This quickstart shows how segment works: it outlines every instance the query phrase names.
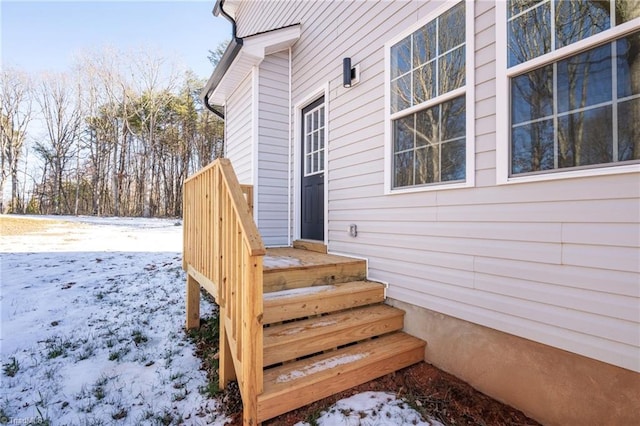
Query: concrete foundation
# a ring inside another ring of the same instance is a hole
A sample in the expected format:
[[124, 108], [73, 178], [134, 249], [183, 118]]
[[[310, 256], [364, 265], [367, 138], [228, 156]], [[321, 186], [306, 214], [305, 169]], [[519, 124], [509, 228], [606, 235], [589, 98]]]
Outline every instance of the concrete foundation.
[[582, 356], [461, 320], [388, 298], [386, 302], [405, 311], [405, 331], [427, 341], [425, 361], [465, 381], [480, 391], [523, 412], [530, 417], [546, 425], [618, 425], [622, 426], [639, 424], [640, 414], [640, 374]]

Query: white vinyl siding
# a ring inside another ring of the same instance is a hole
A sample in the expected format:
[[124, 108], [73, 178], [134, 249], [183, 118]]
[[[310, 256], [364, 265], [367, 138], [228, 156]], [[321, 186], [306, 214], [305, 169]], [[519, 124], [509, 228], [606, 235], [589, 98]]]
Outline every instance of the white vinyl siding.
[[[503, 109], [496, 97], [496, 2], [474, 1], [475, 27], [475, 84], [466, 91], [474, 94], [475, 187], [385, 195], [385, 90], [384, 45], [410, 27], [418, 24], [443, 3], [426, 2], [301, 2], [286, 6], [281, 2], [244, 2], [236, 15], [242, 35], [301, 22], [302, 36], [292, 48], [293, 71], [292, 100], [294, 104], [328, 81], [328, 243], [329, 251], [365, 257], [369, 260], [369, 278], [389, 282], [389, 297], [636, 371], [640, 371], [640, 200], [639, 173], [632, 173], [497, 185], [496, 178], [498, 137], [496, 133]], [[349, 89], [342, 88], [342, 60], [350, 56], [353, 64], [360, 64], [361, 82]], [[358, 237], [348, 236], [348, 224], [358, 224]]]
[[252, 145], [253, 124], [252, 117], [252, 76], [251, 72], [242, 82], [228, 100], [225, 108], [226, 112], [225, 120], [226, 126], [225, 155], [231, 162], [241, 184], [253, 184]]
[[259, 86], [258, 133], [257, 155], [258, 169], [257, 205], [259, 209], [258, 222], [258, 227], [264, 242], [265, 246], [282, 246], [288, 244], [289, 207], [288, 203], [289, 155], [289, 116], [288, 111], [289, 103], [288, 99], [289, 93], [289, 60], [288, 51], [267, 55], [260, 65], [258, 82]]

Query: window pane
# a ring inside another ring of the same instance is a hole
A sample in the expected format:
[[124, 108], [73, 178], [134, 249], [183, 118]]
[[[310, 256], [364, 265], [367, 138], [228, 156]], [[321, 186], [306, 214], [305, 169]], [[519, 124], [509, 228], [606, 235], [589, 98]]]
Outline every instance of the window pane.
[[400, 111], [411, 106], [411, 74], [408, 74], [396, 80], [391, 82], [391, 107], [392, 113]]
[[414, 92], [414, 106], [436, 96], [436, 88], [434, 83], [435, 81], [436, 62], [432, 61], [414, 72], [413, 82]]
[[402, 153], [394, 155], [394, 186], [399, 187], [413, 185], [413, 151], [412, 151]]
[[465, 159], [466, 155], [464, 138], [459, 140], [448, 142], [441, 145], [441, 172], [440, 181], [446, 181], [461, 180], [465, 179]]
[[554, 168], [554, 144], [553, 119], [515, 127], [512, 132], [511, 151], [512, 160], [511, 169], [513, 174], [525, 173], [546, 170], [550, 170]]
[[321, 130], [319, 132], [319, 149], [324, 149], [324, 132], [325, 131]]
[[463, 1], [440, 16], [439, 20], [439, 54], [442, 54], [464, 43], [465, 41], [465, 3]]
[[439, 181], [440, 168], [439, 163], [439, 153], [440, 145], [434, 145], [421, 148], [416, 150], [415, 165], [415, 185], [433, 183]]
[[324, 170], [324, 151], [319, 151], [318, 156], [318, 160], [317, 171], [321, 171]]
[[562, 168], [607, 163], [612, 161], [612, 110], [610, 106], [590, 110], [559, 117], [558, 122], [558, 167]]
[[551, 51], [551, 33], [550, 10], [550, 3], [547, 2], [514, 19], [508, 23], [508, 66], [513, 66]]
[[512, 124], [516, 124], [550, 116], [553, 114], [553, 66], [549, 65], [516, 77], [511, 80], [511, 96]]
[[394, 152], [402, 151], [414, 148], [414, 114], [408, 116], [394, 121]]
[[312, 158], [311, 155], [307, 155], [306, 157], [305, 155], [305, 173], [307, 174], [312, 173], [312, 167], [311, 162]]
[[465, 95], [446, 102], [441, 105], [442, 119], [441, 140], [445, 141], [457, 138], [464, 137], [466, 133], [466, 102]]
[[407, 72], [410, 71], [412, 62], [411, 59], [411, 36], [409, 36], [398, 43], [391, 47], [391, 78], [394, 78]]
[[[628, 36], [616, 42], [617, 54], [617, 68], [618, 72], [617, 85], [618, 97], [621, 98], [640, 93], [640, 32]], [[638, 3], [638, 9], [640, 9], [640, 3]]]
[[555, 10], [556, 16], [556, 48], [560, 48], [593, 35], [610, 28], [610, 2], [606, 0], [582, 0], [578, 1], [557, 1]]
[[416, 146], [434, 145], [439, 142], [438, 130], [439, 128], [439, 105], [419, 112], [416, 115], [417, 124], [416, 137]]
[[636, 99], [620, 103], [618, 107], [618, 127], [619, 131], [618, 142], [618, 161], [640, 160], [640, 97]]
[[616, 0], [616, 25], [626, 22], [636, 18], [640, 17], [640, 4], [638, 4], [638, 0]]
[[509, 18], [522, 12], [528, 9], [541, 2], [543, 0], [509, 0], [507, 8], [508, 12], [508, 16]]
[[324, 113], [325, 111], [324, 106], [320, 108], [319, 113], [319, 118], [320, 122], [319, 124], [320, 126], [324, 126], [325, 121], [324, 120]]
[[558, 112], [565, 112], [611, 100], [612, 96], [611, 43], [562, 60], [557, 64]]
[[413, 66], [417, 67], [429, 61], [435, 57], [437, 53], [436, 50], [436, 20], [430, 22], [415, 32], [413, 34]]
[[465, 82], [465, 46], [461, 46], [461, 47], [445, 55], [439, 59], [439, 90], [438, 94], [440, 95], [464, 86]]
[[318, 132], [314, 132], [312, 136], [312, 151], [317, 151], [318, 149]]

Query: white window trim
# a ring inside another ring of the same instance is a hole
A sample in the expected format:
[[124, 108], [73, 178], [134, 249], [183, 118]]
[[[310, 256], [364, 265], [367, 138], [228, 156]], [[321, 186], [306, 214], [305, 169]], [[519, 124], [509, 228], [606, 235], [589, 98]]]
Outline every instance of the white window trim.
[[[475, 183], [475, 5], [473, 0], [465, 0], [465, 5], [465, 86], [442, 96], [446, 97], [453, 93], [457, 96], [466, 94], [466, 158], [465, 181], [456, 183], [439, 182], [431, 184], [398, 188], [393, 188], [393, 133], [391, 117], [390, 94], [391, 68], [390, 50], [392, 46], [459, 3], [459, 2], [445, 2], [436, 9], [387, 42], [384, 47], [385, 51], [385, 125], [384, 141], [385, 145], [384, 172], [384, 194], [387, 195], [444, 190], [473, 187]], [[411, 107], [401, 112], [407, 114], [427, 108], [424, 103], [419, 107]]]
[[510, 96], [510, 78], [549, 63], [555, 62], [579, 52], [613, 40], [640, 29], [640, 17], [572, 44], [553, 51], [507, 69], [507, 0], [497, 2], [496, 9], [496, 109], [496, 184], [509, 184], [608, 175], [640, 172], [640, 164], [620, 165], [613, 163], [603, 164], [588, 169], [570, 170], [556, 169], [540, 174], [521, 176], [509, 176], [510, 164], [510, 117], [511, 113]]
[[294, 117], [293, 130], [294, 137], [292, 142], [294, 179], [293, 184], [293, 197], [294, 203], [293, 208], [294, 214], [293, 227], [293, 240], [301, 239], [301, 180], [304, 166], [301, 160], [302, 135], [300, 130], [302, 122], [302, 110], [308, 105], [322, 96], [324, 96], [325, 115], [325, 132], [324, 183], [324, 243], [328, 245], [328, 186], [329, 170], [328, 166], [329, 156], [329, 81], [312, 91], [302, 99], [295, 103], [293, 114]]

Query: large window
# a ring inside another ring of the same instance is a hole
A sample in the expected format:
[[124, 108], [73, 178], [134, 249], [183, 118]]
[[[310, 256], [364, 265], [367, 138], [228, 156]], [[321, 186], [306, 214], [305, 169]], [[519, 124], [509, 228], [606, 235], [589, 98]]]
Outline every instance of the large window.
[[629, 164], [640, 161], [640, 29], [638, 23], [640, 4], [635, 0], [604, 1], [600, 0], [508, 0], [506, 8], [507, 56], [506, 60], [510, 94], [509, 154], [509, 174], [513, 176]]
[[466, 4], [462, 1], [437, 12], [425, 23], [402, 38], [387, 45], [389, 65], [388, 81], [389, 93], [388, 99], [391, 166], [390, 187], [394, 189], [432, 185], [436, 184], [465, 182], [467, 173], [467, 99], [466, 88], [469, 83], [467, 74]]

